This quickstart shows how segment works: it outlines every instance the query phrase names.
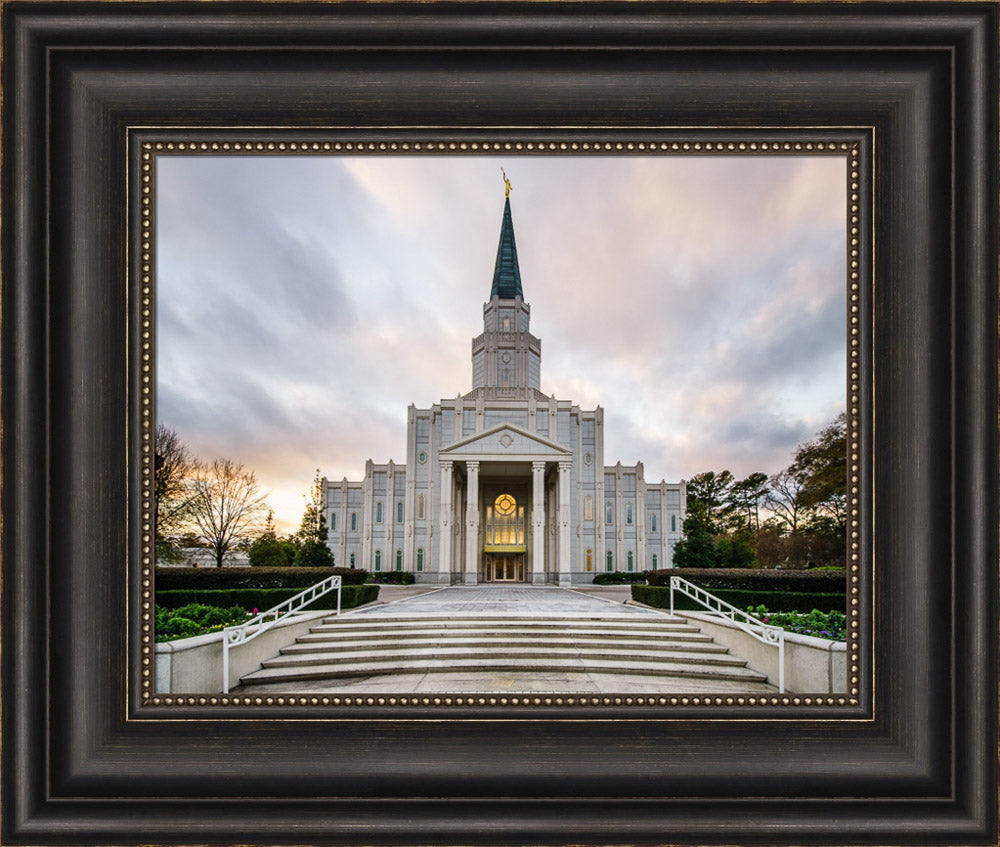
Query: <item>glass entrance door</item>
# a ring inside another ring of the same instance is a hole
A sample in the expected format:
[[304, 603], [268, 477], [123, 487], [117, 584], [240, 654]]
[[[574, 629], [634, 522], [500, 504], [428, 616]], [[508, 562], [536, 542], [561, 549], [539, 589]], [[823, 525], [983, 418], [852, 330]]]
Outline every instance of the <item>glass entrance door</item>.
[[491, 581], [524, 581], [524, 556], [494, 555], [487, 559], [487, 579]]

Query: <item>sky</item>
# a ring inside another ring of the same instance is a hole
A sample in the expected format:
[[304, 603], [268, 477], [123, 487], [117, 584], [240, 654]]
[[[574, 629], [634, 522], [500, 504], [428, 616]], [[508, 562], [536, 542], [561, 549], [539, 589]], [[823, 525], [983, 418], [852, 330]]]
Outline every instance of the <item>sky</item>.
[[809, 439], [844, 409], [846, 373], [846, 159], [842, 156], [273, 156], [172, 156], [156, 159], [156, 414], [201, 460], [229, 457], [254, 470], [281, 533], [297, 528], [315, 471], [330, 479], [362, 479], [365, 461], [404, 463], [407, 405], [422, 408], [471, 390], [471, 339], [482, 331], [482, 306], [489, 297], [504, 201], [503, 166], [513, 186], [510, 197], [524, 295], [531, 308], [531, 330], [542, 342], [541, 389], [587, 409], [605, 409], [605, 462], [644, 463], [646, 481], [677, 481], [707, 470], [773, 474], [789, 465], [797, 445]]

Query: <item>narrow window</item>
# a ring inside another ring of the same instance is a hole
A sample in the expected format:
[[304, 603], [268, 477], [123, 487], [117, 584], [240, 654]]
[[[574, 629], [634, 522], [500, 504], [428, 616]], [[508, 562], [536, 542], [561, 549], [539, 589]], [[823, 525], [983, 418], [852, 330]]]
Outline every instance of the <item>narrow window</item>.
[[634, 570], [633, 552], [628, 550], [627, 557], [627, 570], [630, 572]]
[[404, 517], [404, 503], [400, 500], [397, 504], [397, 512], [396, 519], [397, 523], [403, 523]]
[[396, 570], [400, 572], [403, 568], [403, 556], [402, 551], [396, 550]]
[[589, 547], [586, 551], [586, 571], [591, 572], [593, 569], [593, 551]]
[[376, 503], [376, 522], [381, 523], [383, 519], [383, 505], [381, 501]]
[[349, 557], [350, 568], [354, 568], [355, 566], [355, 554], [351, 553]]
[[652, 570], [656, 570], [658, 566], [658, 561], [657, 554], [654, 553], [652, 556]]
[[593, 519], [593, 499], [591, 495], [587, 495], [585, 498], [585, 502], [584, 515], [585, 520], [589, 521]]
[[330, 517], [330, 529], [332, 532], [336, 532], [337, 526], [337, 512], [331, 512]]
[[606, 570], [609, 572], [613, 571], [613, 555], [612, 551], [607, 551], [606, 556]]
[[423, 569], [424, 557], [424, 552], [423, 548], [418, 548], [417, 552], [416, 563], [416, 570], [422, 573]]
[[610, 501], [606, 503], [606, 509], [605, 522], [609, 525], [613, 523], [613, 505]]
[[425, 494], [419, 494], [417, 501], [417, 519], [422, 520], [425, 518]]
[[632, 504], [628, 503], [626, 506], [626, 524], [631, 525], [633, 522], [633, 517]]
[[650, 514], [650, 532], [657, 532], [657, 519], [655, 514]]
[[374, 568], [375, 571], [381, 571], [381, 551], [375, 551]]
[[676, 519], [676, 515], [671, 514], [671, 531], [676, 532], [677, 526]]
[[357, 529], [357, 517], [356, 513], [352, 512], [350, 519], [350, 530], [354, 533]]

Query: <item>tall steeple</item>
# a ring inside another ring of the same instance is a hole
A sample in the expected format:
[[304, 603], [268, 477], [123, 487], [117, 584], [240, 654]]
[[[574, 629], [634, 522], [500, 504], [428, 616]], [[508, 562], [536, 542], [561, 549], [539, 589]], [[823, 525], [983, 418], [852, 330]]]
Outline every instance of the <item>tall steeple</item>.
[[491, 298], [495, 296], [504, 299], [512, 299], [523, 296], [509, 197], [509, 190], [505, 202], [494, 272], [491, 294]]
[[490, 397], [511, 399], [542, 396], [540, 390], [541, 341], [530, 333], [530, 306], [524, 302], [509, 199], [511, 186], [504, 173], [506, 194], [490, 299], [484, 306], [484, 332], [472, 341], [473, 394], [481, 392]]

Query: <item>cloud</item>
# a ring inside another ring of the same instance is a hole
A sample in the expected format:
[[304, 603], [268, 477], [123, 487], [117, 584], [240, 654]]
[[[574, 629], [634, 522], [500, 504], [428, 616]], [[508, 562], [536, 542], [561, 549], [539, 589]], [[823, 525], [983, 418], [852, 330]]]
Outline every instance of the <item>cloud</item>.
[[843, 408], [845, 364], [845, 164], [832, 157], [466, 157], [164, 157], [157, 166], [157, 414], [203, 455], [232, 455], [253, 466], [285, 510], [277, 520], [294, 525], [315, 467], [331, 478], [360, 477], [365, 459], [405, 461], [405, 407], [427, 405], [471, 388], [470, 339], [481, 331], [481, 307], [489, 294], [503, 202], [501, 165], [515, 185], [511, 200], [525, 295], [532, 308], [532, 331], [542, 339], [542, 390], [591, 408], [606, 408], [606, 461], [644, 462], [649, 479], [689, 477], [705, 469], [778, 471], [797, 445]]

